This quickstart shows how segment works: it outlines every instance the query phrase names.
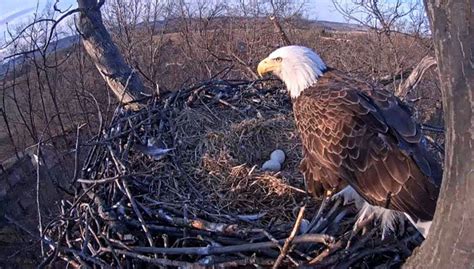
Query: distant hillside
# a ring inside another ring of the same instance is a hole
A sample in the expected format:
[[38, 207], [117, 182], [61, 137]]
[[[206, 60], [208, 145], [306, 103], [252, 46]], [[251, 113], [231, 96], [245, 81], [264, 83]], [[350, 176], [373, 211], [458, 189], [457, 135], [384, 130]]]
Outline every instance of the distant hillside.
[[[366, 31], [368, 28], [355, 24], [326, 21], [312, 20], [303, 20], [300, 24], [310, 28], [314, 27], [327, 30], [328, 31]], [[150, 23], [141, 23], [137, 25], [137, 29], [148, 27], [153, 24], [156, 31], [163, 31], [166, 33], [173, 33], [179, 31], [179, 27], [182, 19], [177, 18], [175, 19], [170, 19], [157, 21]], [[50, 53], [54, 51], [60, 52], [71, 47], [80, 41], [79, 35], [74, 35], [65, 37], [51, 43], [48, 47], [47, 53]], [[35, 52], [6, 61], [0, 62], [0, 78], [4, 76], [8, 70], [11, 70], [16, 65], [20, 65], [28, 58], [39, 56], [40, 52]], [[246, 22], [251, 21], [260, 21], [267, 20], [267, 18], [256, 18], [234, 17], [218, 17], [213, 19], [213, 24], [208, 26], [209, 30], [223, 25], [230, 20]], [[5, 50], [0, 50], [0, 59], [8, 55]], [[196, 18], [196, 23], [199, 21]]]
[[[46, 53], [48, 54], [55, 51], [60, 52], [66, 49], [70, 48], [75, 44], [77, 44], [80, 40], [79, 35], [73, 35], [71, 36], [67, 36], [56, 41], [51, 42], [48, 47]], [[4, 76], [9, 69], [10, 71], [14, 67], [20, 65], [25, 62], [28, 58], [36, 57], [40, 56], [40, 52], [33, 52], [35, 53], [30, 53], [23, 55], [7, 60], [3, 61], [0, 65], [0, 78]], [[9, 55], [5, 49], [0, 52], [0, 60]]]
[[330, 31], [367, 31], [367, 27], [358, 24], [348, 23], [336, 22], [326, 21], [313, 20], [309, 21], [312, 26], [320, 27]]

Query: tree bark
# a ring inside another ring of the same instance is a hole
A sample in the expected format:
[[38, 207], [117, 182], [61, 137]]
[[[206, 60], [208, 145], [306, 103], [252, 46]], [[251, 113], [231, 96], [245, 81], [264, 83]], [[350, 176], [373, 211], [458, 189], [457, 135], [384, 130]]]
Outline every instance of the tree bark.
[[443, 181], [435, 215], [428, 237], [421, 247], [405, 264], [405, 268], [474, 268], [474, 156], [474, 60], [473, 5], [471, 0], [458, 1], [454, 0], [425, 0], [425, 5], [430, 20], [443, 96], [443, 103], [445, 115], [446, 147], [445, 167]]
[[[145, 88], [137, 73], [132, 70], [125, 61], [104, 25], [102, 20], [100, 8], [105, 0], [78, 0], [78, 6], [81, 10], [78, 22], [79, 29], [84, 47], [86, 51], [92, 59], [98, 70], [106, 81], [110, 88], [121, 103], [127, 103], [138, 100], [142, 97], [145, 92]], [[140, 107], [138, 103], [132, 103], [127, 105], [128, 108], [136, 110]]]

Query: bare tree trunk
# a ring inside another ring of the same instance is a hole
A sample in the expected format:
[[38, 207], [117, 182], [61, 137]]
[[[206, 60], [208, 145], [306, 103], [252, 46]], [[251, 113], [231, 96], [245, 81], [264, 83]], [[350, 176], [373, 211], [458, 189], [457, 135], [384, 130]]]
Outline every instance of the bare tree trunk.
[[443, 95], [446, 130], [446, 152], [444, 177], [433, 223], [427, 239], [413, 257], [405, 264], [405, 268], [474, 268], [474, 174], [473, 170], [474, 158], [474, 59], [473, 6], [471, 0], [458, 1], [454, 0], [425, 0], [425, 4], [431, 25]]
[[[144, 86], [138, 75], [127, 65], [125, 61], [104, 25], [102, 20], [100, 8], [105, 0], [78, 0], [78, 7], [82, 9], [79, 19], [78, 25], [85, 49], [91, 58], [99, 71], [120, 102], [127, 103], [139, 99], [145, 91]], [[138, 103], [133, 103], [128, 105], [128, 107], [135, 110], [139, 108]]]

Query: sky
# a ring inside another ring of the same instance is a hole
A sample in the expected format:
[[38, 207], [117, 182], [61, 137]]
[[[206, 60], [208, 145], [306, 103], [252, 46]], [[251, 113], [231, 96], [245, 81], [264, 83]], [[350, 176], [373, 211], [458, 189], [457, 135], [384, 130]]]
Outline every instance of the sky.
[[[0, 59], [5, 50], [6, 49], [2, 49], [2, 45], [5, 44], [5, 40], [9, 40], [7, 32], [7, 29], [14, 29], [19, 24], [24, 24], [32, 21], [36, 13], [43, 14], [47, 7], [52, 9], [52, 5], [57, 0], [0, 0]], [[62, 10], [66, 10], [77, 5], [75, 0], [59, 0], [57, 7]]]
[[[54, 0], [0, 0], [0, 27], [5, 27], [5, 23], [14, 23], [14, 22], [28, 17], [33, 15], [37, 9], [40, 13], [44, 10], [48, 3], [54, 3]], [[60, 0], [58, 6], [61, 9], [65, 9], [73, 5], [76, 5], [76, 0]]]
[[[0, 34], [5, 31], [7, 23], [11, 26], [18, 22], [23, 21], [32, 16], [37, 10], [41, 12], [44, 10], [48, 3], [54, 3], [54, 0], [0, 0]], [[310, 16], [321, 20], [336, 21], [340, 22], [344, 21], [342, 15], [337, 12], [334, 7], [331, 0], [310, 0], [308, 5], [311, 10], [308, 12]], [[59, 0], [58, 6], [63, 9], [76, 5], [76, 0]]]
[[[0, 46], [4, 42], [6, 34], [7, 27], [11, 29], [15, 27], [15, 25], [29, 21], [29, 19], [33, 18], [35, 13], [39, 13], [40, 14], [44, 12], [49, 3], [50, 5], [56, 1], [54, 0], [0, 0]], [[64, 10], [76, 5], [76, 0], [60, 0], [57, 6], [59, 9]]]

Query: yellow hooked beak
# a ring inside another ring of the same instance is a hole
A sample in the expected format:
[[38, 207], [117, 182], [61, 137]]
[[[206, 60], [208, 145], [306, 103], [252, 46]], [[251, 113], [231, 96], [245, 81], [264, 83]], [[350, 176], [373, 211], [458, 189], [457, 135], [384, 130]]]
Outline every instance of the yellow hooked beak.
[[273, 59], [269, 58], [265, 58], [258, 64], [257, 71], [258, 75], [261, 77], [266, 74], [270, 72], [279, 71], [281, 67], [281, 58], [277, 58]]

